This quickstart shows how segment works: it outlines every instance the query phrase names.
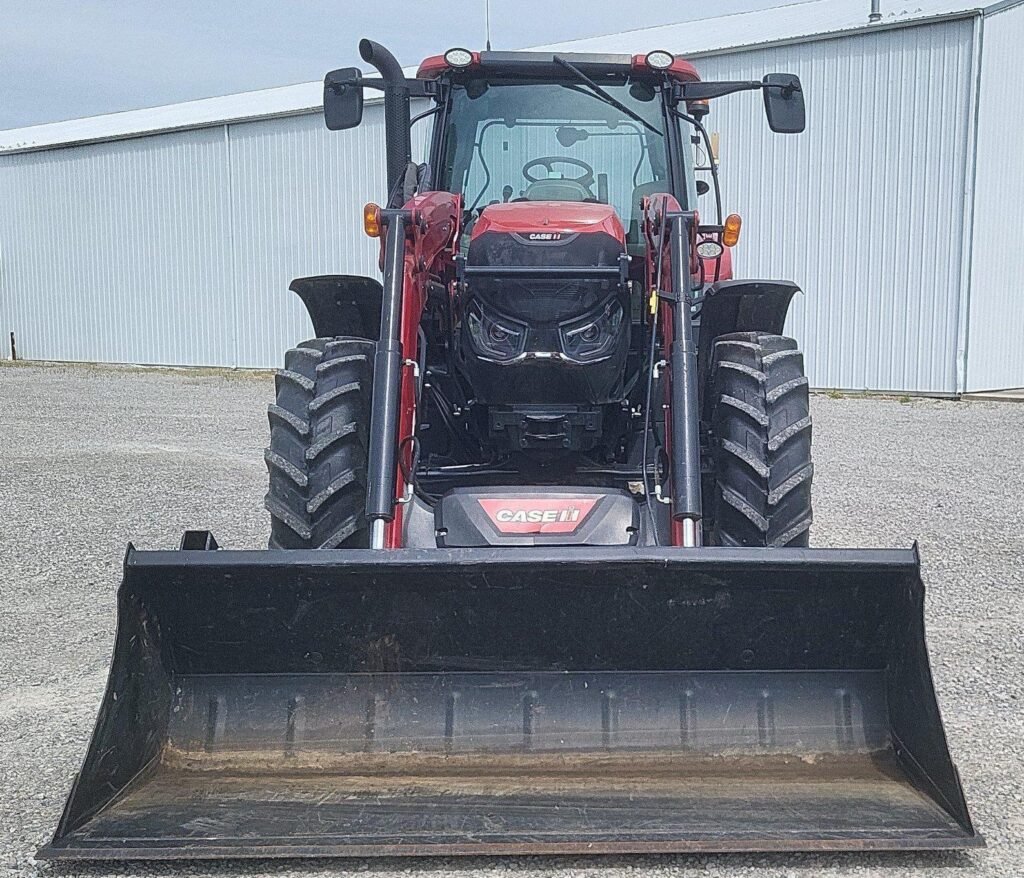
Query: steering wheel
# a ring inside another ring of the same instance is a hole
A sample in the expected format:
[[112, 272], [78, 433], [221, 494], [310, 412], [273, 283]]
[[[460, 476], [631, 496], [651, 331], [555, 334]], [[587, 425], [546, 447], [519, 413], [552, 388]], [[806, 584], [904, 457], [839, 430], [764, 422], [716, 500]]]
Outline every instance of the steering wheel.
[[542, 182], [543, 178], [533, 176], [530, 172], [534, 167], [543, 166], [549, 174], [553, 173], [552, 164], [561, 163], [582, 169], [584, 173], [580, 176], [575, 178], [565, 178], [590, 190], [595, 178], [595, 172], [592, 166], [582, 160], [570, 157], [556, 156], [546, 156], [531, 160], [523, 167], [522, 172], [525, 178], [531, 183]]

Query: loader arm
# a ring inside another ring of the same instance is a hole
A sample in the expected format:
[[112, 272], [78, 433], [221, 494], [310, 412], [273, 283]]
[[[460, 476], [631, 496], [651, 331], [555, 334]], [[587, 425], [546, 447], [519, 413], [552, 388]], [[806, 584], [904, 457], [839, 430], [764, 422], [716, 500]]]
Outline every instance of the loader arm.
[[399, 548], [402, 544], [403, 504], [410, 499], [406, 485], [415, 465], [416, 420], [421, 379], [418, 365], [419, 331], [430, 280], [450, 285], [453, 274], [453, 246], [458, 237], [461, 197], [444, 192], [428, 192], [414, 197], [401, 209], [384, 212], [381, 256], [384, 272], [381, 330], [376, 356], [368, 471], [372, 480], [367, 508], [371, 523], [371, 539], [377, 548]]

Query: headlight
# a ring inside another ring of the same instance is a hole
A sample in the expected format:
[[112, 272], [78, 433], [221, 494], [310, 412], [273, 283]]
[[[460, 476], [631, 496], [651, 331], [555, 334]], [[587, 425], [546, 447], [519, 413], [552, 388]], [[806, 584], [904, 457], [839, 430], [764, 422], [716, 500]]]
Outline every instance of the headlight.
[[674, 56], [670, 53], [664, 50], [654, 50], [646, 55], [645, 60], [646, 64], [652, 68], [662, 70], [670, 68], [674, 62]]
[[470, 66], [473, 61], [473, 55], [469, 50], [462, 48], [453, 48], [444, 53], [444, 61], [450, 66], [456, 68], [462, 68]]
[[719, 242], [712, 239], [704, 239], [697, 244], [696, 249], [697, 254], [703, 259], [716, 259], [722, 255], [723, 247]]
[[591, 318], [561, 327], [560, 332], [562, 350], [566, 357], [579, 362], [592, 362], [609, 356], [614, 350], [618, 342], [623, 315], [622, 305], [616, 300], [612, 300], [604, 308], [597, 318]]
[[526, 339], [526, 327], [504, 317], [493, 317], [485, 312], [477, 302], [472, 302], [466, 316], [466, 323], [473, 346], [480, 357], [502, 362], [509, 362], [524, 353]]

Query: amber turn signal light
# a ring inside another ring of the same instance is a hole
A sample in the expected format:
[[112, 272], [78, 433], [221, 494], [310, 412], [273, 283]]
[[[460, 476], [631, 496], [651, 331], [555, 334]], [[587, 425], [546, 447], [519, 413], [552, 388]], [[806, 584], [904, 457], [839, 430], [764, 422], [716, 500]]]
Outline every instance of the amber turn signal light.
[[730, 214], [726, 219], [723, 227], [722, 242], [726, 247], [733, 247], [739, 242], [742, 220], [738, 214]]
[[381, 223], [380, 208], [377, 204], [369, 203], [363, 207], [363, 216], [364, 230], [367, 236], [374, 238], [380, 237], [381, 232]]

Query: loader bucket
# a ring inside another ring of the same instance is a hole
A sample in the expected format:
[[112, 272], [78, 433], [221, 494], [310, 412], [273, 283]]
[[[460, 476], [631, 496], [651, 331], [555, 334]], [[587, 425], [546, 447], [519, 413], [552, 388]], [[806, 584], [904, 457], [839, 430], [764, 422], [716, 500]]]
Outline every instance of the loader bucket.
[[[40, 856], [56, 859], [175, 859], [257, 857], [960, 848], [979, 845], [947, 747], [930, 677], [923, 630], [923, 589], [916, 550], [573, 549], [338, 551], [137, 551], [128, 547], [110, 680], [91, 745], [54, 838]], [[192, 532], [185, 546], [216, 545]]]

